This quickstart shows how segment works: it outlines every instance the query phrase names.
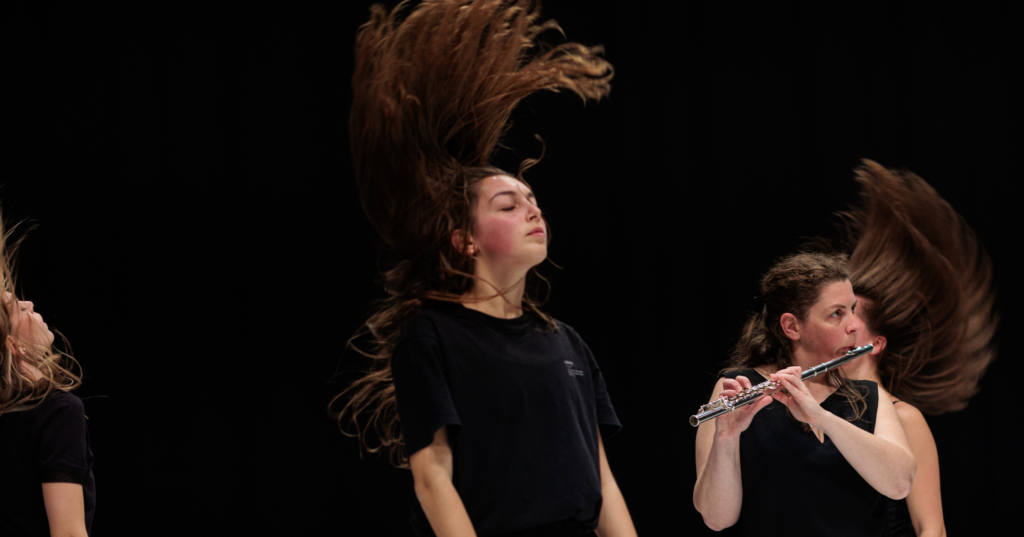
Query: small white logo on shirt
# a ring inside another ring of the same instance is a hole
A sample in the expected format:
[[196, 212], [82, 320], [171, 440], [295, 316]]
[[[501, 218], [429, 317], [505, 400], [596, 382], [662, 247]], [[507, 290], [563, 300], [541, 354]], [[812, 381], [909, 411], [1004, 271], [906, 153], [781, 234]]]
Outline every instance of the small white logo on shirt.
[[583, 376], [584, 372], [581, 370], [575, 368], [573, 362], [569, 361], [564, 361], [564, 363], [570, 376]]

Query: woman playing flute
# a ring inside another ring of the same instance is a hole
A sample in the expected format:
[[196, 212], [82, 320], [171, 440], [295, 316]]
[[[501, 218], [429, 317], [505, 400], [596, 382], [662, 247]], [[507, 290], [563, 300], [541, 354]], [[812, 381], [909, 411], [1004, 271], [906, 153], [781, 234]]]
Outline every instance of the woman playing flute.
[[779, 381], [783, 389], [757, 402], [700, 425], [696, 442], [697, 481], [694, 490], [694, 504], [710, 528], [719, 530], [738, 524], [744, 535], [880, 535], [886, 529], [886, 498], [905, 498], [912, 484], [917, 466], [890, 398], [871, 381], [848, 381], [836, 370], [803, 382], [799, 376], [802, 370], [836, 358], [857, 346], [862, 324], [855, 314], [857, 305], [844, 255], [802, 253], [785, 258], [771, 267], [761, 280], [762, 307], [747, 321], [732, 356], [732, 368], [716, 383], [711, 400], [767, 380]]
[[844, 213], [845, 243], [852, 246], [849, 265], [858, 306], [857, 315], [862, 324], [862, 340], [875, 346], [873, 354], [843, 366], [848, 377], [877, 382], [880, 392], [890, 395], [919, 467], [908, 498], [889, 502], [889, 536], [945, 536], [936, 444], [922, 413], [934, 415], [963, 409], [978, 390], [978, 382], [995, 355], [993, 339], [996, 328], [991, 261], [965, 220], [923, 180], [912, 173], [889, 170], [874, 162], [865, 160], [855, 175], [862, 188], [863, 205]]
[[347, 390], [340, 420], [355, 424], [364, 447], [371, 428], [398, 462], [411, 468], [417, 501], [413, 508], [413, 526], [418, 535], [458, 536], [533, 535], [635, 536], [633, 525], [604, 453], [603, 439], [620, 428], [600, 370], [589, 348], [572, 328], [544, 314], [532, 293], [536, 266], [546, 259], [549, 231], [534, 191], [521, 177], [490, 166], [491, 156], [515, 104], [535, 91], [565, 89], [594, 100], [608, 93], [612, 67], [592, 50], [571, 42], [540, 52], [535, 39], [542, 30], [557, 28], [553, 23], [537, 24], [538, 13], [535, 2], [479, 0], [475, 1], [426, 1], [411, 10], [403, 3], [390, 14], [377, 5], [357, 36], [351, 132], [357, 179], [365, 213], [400, 260], [383, 275], [388, 297], [379, 304], [361, 333], [370, 341], [363, 351], [376, 366]]

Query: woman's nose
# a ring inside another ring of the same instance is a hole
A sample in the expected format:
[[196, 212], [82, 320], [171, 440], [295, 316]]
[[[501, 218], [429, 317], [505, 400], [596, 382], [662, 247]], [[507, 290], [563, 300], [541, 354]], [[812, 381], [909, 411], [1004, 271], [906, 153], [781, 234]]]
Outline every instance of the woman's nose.
[[531, 204], [529, 207], [529, 213], [528, 219], [533, 220], [540, 219], [542, 215], [541, 209], [535, 204]]

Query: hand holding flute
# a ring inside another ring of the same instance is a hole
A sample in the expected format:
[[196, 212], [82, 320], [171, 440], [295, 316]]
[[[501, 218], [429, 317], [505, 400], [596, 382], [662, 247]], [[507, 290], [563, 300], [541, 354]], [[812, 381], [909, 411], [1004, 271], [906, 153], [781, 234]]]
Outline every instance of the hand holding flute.
[[[737, 437], [749, 427], [754, 416], [758, 411], [772, 403], [772, 397], [761, 397], [760, 399], [722, 415], [716, 421], [716, 436], [727, 437]], [[727, 378], [722, 379], [724, 384], [720, 395], [720, 399], [727, 399], [743, 393], [752, 388], [752, 384], [746, 376], [737, 376], [735, 380]]]
[[[689, 418], [691, 425], [695, 427], [704, 422], [734, 411], [743, 407], [764, 399], [764, 395], [773, 395], [774, 391], [783, 387], [779, 379], [775, 378], [752, 387], [746, 377], [736, 377], [744, 380], [747, 384], [741, 384], [738, 390], [730, 389], [728, 394], [723, 390], [721, 396], [700, 407], [697, 413]], [[793, 370], [797, 380], [807, 380], [837, 367], [853, 359], [871, 352], [875, 347], [871, 344], [860, 347], [854, 348], [841, 357], [804, 370], [789, 368], [783, 371]], [[790, 405], [783, 400], [778, 399], [789, 407]], [[723, 388], [732, 388], [731, 383]]]

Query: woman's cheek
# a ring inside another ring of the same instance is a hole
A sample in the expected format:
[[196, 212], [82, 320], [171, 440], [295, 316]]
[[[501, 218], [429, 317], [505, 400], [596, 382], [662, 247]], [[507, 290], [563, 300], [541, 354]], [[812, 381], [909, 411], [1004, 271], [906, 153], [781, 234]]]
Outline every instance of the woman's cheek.
[[488, 254], [500, 256], [514, 253], [515, 241], [515, 228], [513, 224], [499, 219], [493, 219], [487, 221], [480, 226], [480, 236], [479, 241], [481, 249]]

